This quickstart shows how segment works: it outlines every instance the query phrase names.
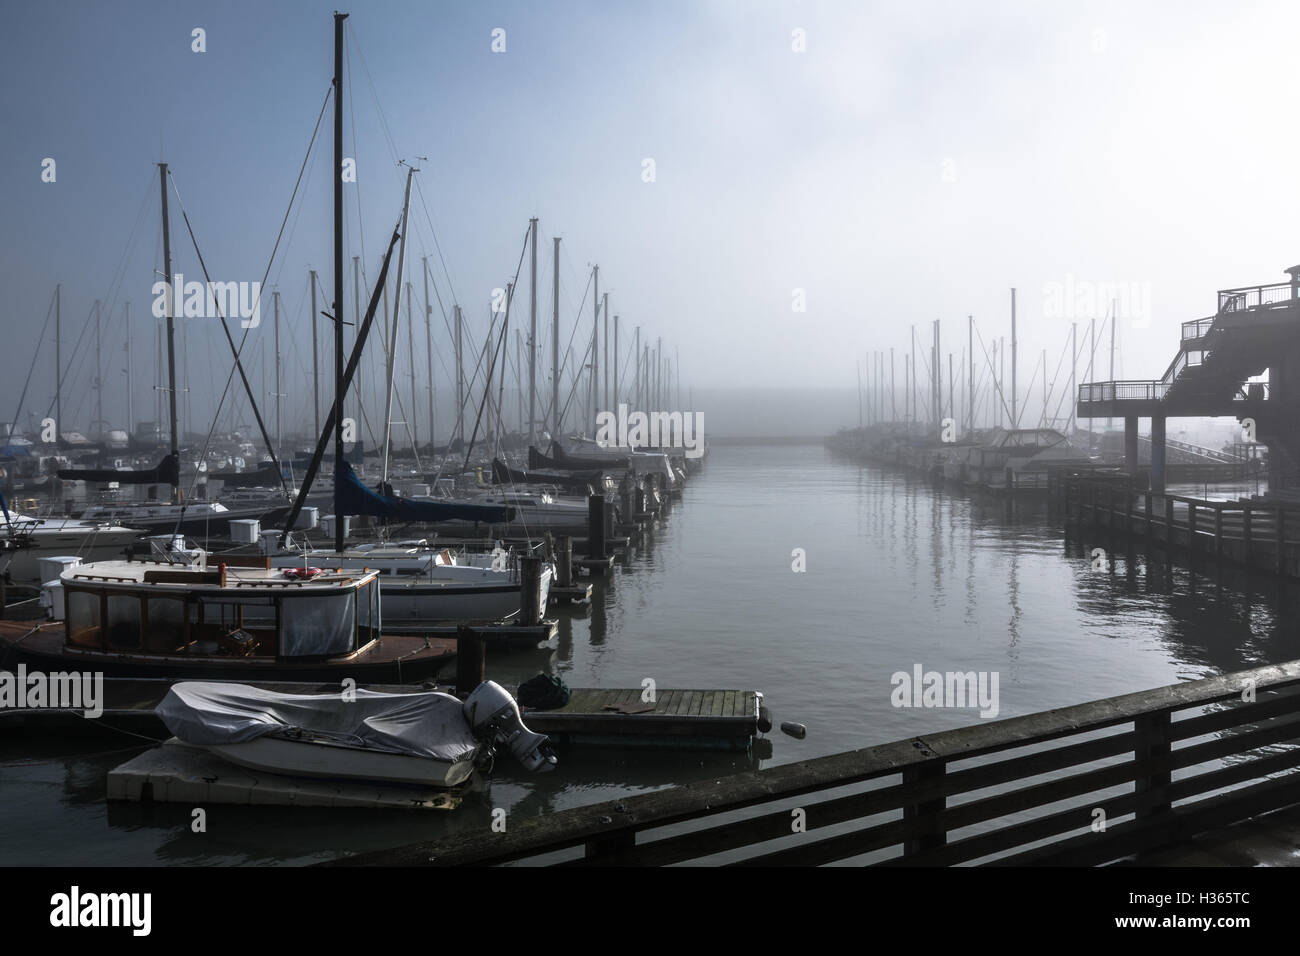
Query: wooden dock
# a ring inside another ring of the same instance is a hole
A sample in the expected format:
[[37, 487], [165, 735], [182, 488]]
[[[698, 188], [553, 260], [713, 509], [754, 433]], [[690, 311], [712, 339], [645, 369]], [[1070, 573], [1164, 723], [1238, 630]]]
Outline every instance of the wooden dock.
[[1058, 493], [1067, 526], [1090, 527], [1186, 554], [1194, 559], [1202, 555], [1214, 561], [1267, 571], [1286, 577], [1300, 578], [1300, 508], [1246, 501], [1217, 501], [1136, 489], [1130, 479], [1063, 478]]
[[171, 802], [197, 806], [232, 804], [247, 806], [312, 807], [367, 809], [449, 810], [459, 807], [462, 790], [440, 790], [392, 785], [382, 786], [363, 782], [284, 777], [243, 768], [227, 762], [201, 748], [189, 746], [173, 738], [112, 769], [107, 776], [107, 799], [140, 803]]
[[681, 749], [745, 751], [756, 733], [762, 696], [754, 691], [728, 690], [657, 690], [653, 703], [644, 701], [642, 688], [628, 689], [573, 689], [567, 706], [552, 710], [524, 709], [524, 718], [530, 728], [568, 744], [605, 746], [610, 745]]
[[[660, 690], [653, 704], [641, 702], [642, 689], [600, 689], [574, 688], [567, 706], [553, 710], [522, 709], [530, 728], [568, 746], [629, 746], [661, 749], [746, 751], [756, 733], [761, 695], [752, 691]], [[105, 678], [101, 717], [85, 718], [79, 708], [0, 709], [0, 734], [6, 731], [109, 736], [119, 729], [161, 740], [170, 733], [154, 712], [175, 679]], [[341, 694], [343, 689], [338, 683], [257, 682], [241, 682], [281, 693]], [[432, 690], [455, 693], [453, 685], [428, 682], [421, 685], [366, 685], [366, 689], [391, 693], [416, 693]]]
[[1118, 862], [1147, 851], [1186, 843], [1196, 835], [1300, 803], [1300, 660], [966, 727], [519, 820], [504, 834], [481, 831], [333, 861], [342, 865], [487, 865], [515, 862], [579, 865], [664, 865], [683, 862], [775, 866], [855, 861], [879, 865], [943, 866], [961, 864], [1082, 866]]

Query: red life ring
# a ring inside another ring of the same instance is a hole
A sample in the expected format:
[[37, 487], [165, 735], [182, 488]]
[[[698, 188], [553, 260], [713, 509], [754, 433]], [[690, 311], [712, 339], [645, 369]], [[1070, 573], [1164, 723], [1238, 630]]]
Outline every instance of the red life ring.
[[283, 576], [290, 579], [298, 579], [311, 578], [323, 573], [323, 569], [317, 567], [305, 568], [288, 568], [283, 571]]

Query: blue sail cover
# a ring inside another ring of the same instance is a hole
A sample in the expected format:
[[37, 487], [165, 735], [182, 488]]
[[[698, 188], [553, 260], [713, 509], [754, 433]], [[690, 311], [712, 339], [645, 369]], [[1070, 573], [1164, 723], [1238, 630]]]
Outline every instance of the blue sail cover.
[[381, 495], [365, 486], [348, 463], [343, 461], [341, 474], [335, 476], [335, 512], [342, 515], [369, 515], [411, 522], [434, 522], [458, 520], [498, 524], [507, 523], [513, 519], [513, 508], [439, 502], [416, 501]]

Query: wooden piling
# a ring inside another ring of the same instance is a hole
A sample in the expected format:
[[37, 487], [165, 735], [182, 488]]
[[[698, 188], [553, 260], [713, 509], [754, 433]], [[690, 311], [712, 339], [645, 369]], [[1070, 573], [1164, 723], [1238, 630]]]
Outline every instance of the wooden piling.
[[541, 587], [543, 562], [541, 558], [529, 555], [520, 558], [521, 604], [519, 623], [527, 628], [540, 624], [542, 619], [541, 608]]
[[607, 552], [605, 518], [605, 499], [603, 495], [593, 494], [589, 498], [587, 553], [589, 558], [602, 559], [608, 556]]
[[457, 627], [456, 686], [456, 693], [462, 695], [470, 693], [485, 680], [485, 645], [480, 634], [472, 627], [462, 624]]
[[556, 537], [555, 554], [557, 586], [567, 588], [573, 586], [573, 538], [567, 534]]

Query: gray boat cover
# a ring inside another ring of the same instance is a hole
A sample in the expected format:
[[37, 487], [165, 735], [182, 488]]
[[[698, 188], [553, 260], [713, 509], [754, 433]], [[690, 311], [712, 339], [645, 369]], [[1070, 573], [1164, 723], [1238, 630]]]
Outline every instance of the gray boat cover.
[[354, 689], [346, 701], [342, 694], [287, 694], [241, 684], [216, 682], [181, 682], [173, 685], [155, 712], [174, 736], [189, 744], [204, 746], [237, 744], [294, 728], [352, 739], [354, 744], [375, 750], [454, 761], [469, 756], [479, 746], [464, 715], [461, 701], [450, 695], [436, 692], [396, 694]]

